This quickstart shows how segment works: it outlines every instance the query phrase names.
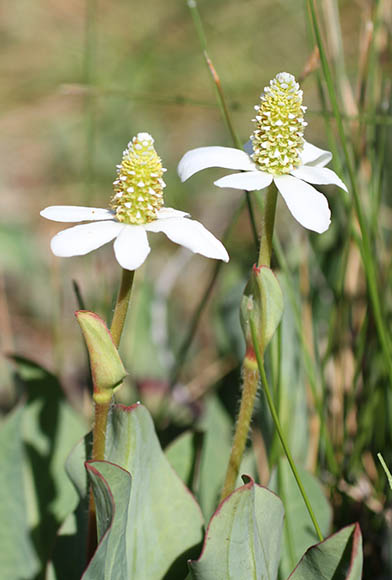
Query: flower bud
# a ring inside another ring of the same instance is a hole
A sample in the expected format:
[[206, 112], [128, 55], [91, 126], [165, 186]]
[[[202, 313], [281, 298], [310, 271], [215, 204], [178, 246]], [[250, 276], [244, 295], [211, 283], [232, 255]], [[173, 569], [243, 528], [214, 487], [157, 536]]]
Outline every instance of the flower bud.
[[113, 342], [110, 332], [101, 318], [93, 312], [80, 310], [75, 313], [78, 322], [83, 334], [89, 354], [94, 390], [93, 398], [96, 403], [105, 403], [110, 402], [115, 388], [120, 385], [127, 374], [125, 370], [117, 349]]
[[280, 322], [283, 312], [283, 295], [278, 281], [271, 269], [265, 266], [259, 267], [253, 266], [249, 281], [245, 289], [241, 304], [240, 317], [246, 343], [246, 349], [245, 364], [250, 368], [257, 368], [252, 339], [250, 324], [250, 319], [254, 323], [258, 339], [258, 344], [262, 355], [275, 332]]

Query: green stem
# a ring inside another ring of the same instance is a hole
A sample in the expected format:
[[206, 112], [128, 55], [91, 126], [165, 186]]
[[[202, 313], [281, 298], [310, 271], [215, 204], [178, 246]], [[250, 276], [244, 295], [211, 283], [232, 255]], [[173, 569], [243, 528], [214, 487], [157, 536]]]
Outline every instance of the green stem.
[[254, 369], [254, 365], [247, 365], [247, 359], [245, 359], [243, 367], [243, 384], [240, 407], [230, 456], [223, 488], [221, 495], [220, 501], [223, 501], [234, 490], [244, 452], [257, 394], [259, 376], [257, 370]]
[[[93, 446], [91, 460], [93, 461], [105, 459], [106, 430], [109, 411], [111, 404], [110, 399], [109, 401], [102, 403], [95, 402], [94, 412], [95, 414], [95, 420], [93, 430]], [[89, 502], [88, 523], [87, 548], [87, 556], [89, 562], [93, 556], [96, 549], [97, 543], [96, 510], [93, 492], [90, 492]]]
[[301, 494], [315, 529], [317, 535], [320, 541], [323, 541], [323, 536], [309, 500], [301, 480], [297, 469], [288, 446], [282, 429], [280, 423], [270, 391], [265, 372], [264, 365], [258, 342], [257, 333], [254, 321], [253, 321], [251, 317], [249, 319], [254, 351], [256, 356], [257, 363], [268, 405], [277, 431], [283, 448], [291, 468]]
[[131, 293], [133, 284], [134, 275], [134, 271], [123, 269], [121, 283], [113, 316], [110, 330], [114, 343], [118, 348], [122, 332], [124, 326], [128, 308]]
[[267, 191], [266, 195], [262, 220], [262, 224], [260, 246], [258, 263], [258, 267], [263, 266], [270, 267], [272, 252], [272, 243], [276, 209], [277, 199], [277, 190], [275, 186], [270, 186]]
[[[239, 413], [236, 424], [231, 451], [224, 484], [221, 496], [221, 502], [234, 490], [247, 440], [256, 399], [259, 378], [259, 374], [256, 367], [254, 353], [252, 345], [248, 344], [243, 366], [243, 385]], [[277, 192], [276, 188], [272, 187], [267, 190], [262, 220], [262, 230], [258, 266], [270, 266], [272, 251], [272, 243], [275, 218], [277, 196]]]
[[[134, 271], [122, 269], [122, 278], [120, 288], [118, 295], [111, 326], [111, 332], [114, 344], [118, 348], [128, 308], [134, 277]], [[92, 460], [104, 460], [105, 456], [106, 426], [111, 403], [111, 397], [106, 400], [100, 396], [94, 398], [95, 406], [95, 419], [93, 431], [93, 443]]]
[[[134, 277], [134, 271], [122, 269], [122, 278], [111, 326], [111, 332], [114, 344], [118, 347], [120, 342], [121, 336], [125, 321], [129, 303]], [[111, 407], [111, 397], [104, 401], [101, 397], [94, 398], [94, 415], [92, 461], [105, 460], [106, 430], [109, 412]], [[88, 562], [94, 554], [97, 545], [96, 512], [94, 498], [90, 492], [88, 522], [87, 551]]]

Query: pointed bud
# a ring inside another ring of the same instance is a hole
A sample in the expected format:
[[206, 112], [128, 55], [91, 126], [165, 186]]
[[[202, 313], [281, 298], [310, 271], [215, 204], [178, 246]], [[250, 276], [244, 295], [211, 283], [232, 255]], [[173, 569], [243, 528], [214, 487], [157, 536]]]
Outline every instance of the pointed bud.
[[87, 311], [77, 311], [75, 314], [82, 331], [87, 347], [89, 354], [94, 390], [93, 399], [98, 403], [109, 402], [113, 394], [113, 390], [120, 385], [127, 374], [125, 370], [117, 349], [114, 344], [110, 332], [103, 321], [97, 314]]
[[249, 281], [245, 289], [241, 304], [240, 316], [246, 343], [247, 350], [245, 360], [245, 364], [250, 368], [257, 368], [250, 327], [250, 320], [252, 320], [257, 330], [258, 342], [262, 355], [275, 332], [280, 322], [283, 312], [284, 305], [282, 292], [278, 281], [272, 270], [264, 266], [258, 267], [254, 266], [251, 273]]

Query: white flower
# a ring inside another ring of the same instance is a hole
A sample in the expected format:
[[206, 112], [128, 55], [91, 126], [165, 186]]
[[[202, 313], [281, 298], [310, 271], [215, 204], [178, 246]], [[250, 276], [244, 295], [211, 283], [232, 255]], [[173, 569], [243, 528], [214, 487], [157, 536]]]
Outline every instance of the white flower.
[[84, 255], [113, 240], [116, 259], [123, 268], [133, 271], [143, 264], [150, 251], [147, 232], [163, 232], [170, 240], [206, 257], [228, 261], [229, 257], [223, 245], [199, 222], [189, 219], [185, 212], [163, 207], [163, 197], [162, 192], [165, 185], [161, 177], [163, 170], [160, 160], [155, 151], [152, 137], [146, 133], [139, 133], [129, 144], [123, 155], [122, 163], [118, 167], [118, 176], [114, 183], [115, 187], [110, 209], [72, 206], [50, 206], [40, 212], [43, 217], [58, 222], [92, 222], [71, 227], [56, 234], [51, 241], [51, 249], [56, 256], [65, 257]]
[[303, 139], [303, 128], [306, 124], [302, 117], [306, 109], [302, 104], [302, 93], [293, 76], [287, 73], [281, 73], [265, 88], [260, 105], [256, 105], [256, 128], [251, 138], [249, 154], [238, 149], [223, 147], [202, 147], [186, 152], [178, 166], [179, 177], [184, 181], [197, 172], [205, 168], [216, 167], [239, 170], [243, 172], [228, 175], [214, 182], [216, 186], [252, 191], [264, 189], [274, 182], [294, 218], [305, 228], [321, 233], [329, 228], [331, 214], [326, 197], [309, 184], [323, 185], [334, 184], [347, 191], [346, 187], [339, 177], [331, 170], [325, 167], [332, 158], [332, 154], [316, 147]]

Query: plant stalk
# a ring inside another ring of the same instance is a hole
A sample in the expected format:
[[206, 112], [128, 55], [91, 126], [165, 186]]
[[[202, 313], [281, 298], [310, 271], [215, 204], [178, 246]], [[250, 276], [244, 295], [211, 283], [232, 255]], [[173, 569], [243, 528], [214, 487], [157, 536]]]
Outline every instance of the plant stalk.
[[[108, 417], [110, 411], [112, 400], [111, 396], [106, 400], [102, 398], [101, 393], [97, 393], [98, 397], [94, 397], [94, 415], [92, 461], [105, 460], [106, 432]], [[118, 349], [128, 309], [133, 283], [134, 275], [134, 271], [123, 269], [121, 282], [111, 326], [111, 332], [114, 344]], [[90, 493], [89, 503], [88, 526], [87, 549], [87, 556], [89, 562], [93, 556], [97, 545], [96, 514], [94, 496]]]
[[258, 267], [263, 266], [270, 267], [272, 252], [272, 242], [275, 219], [277, 200], [277, 190], [275, 186], [270, 186], [267, 191], [266, 195], [262, 220], [262, 224], [260, 244], [258, 263]]
[[[240, 409], [238, 417], [230, 456], [220, 500], [221, 502], [234, 490], [240, 467], [247, 439], [249, 432], [249, 428], [253, 413], [258, 387], [259, 376], [258, 372], [251, 363], [251, 353], [249, 353], [248, 358], [245, 358], [242, 374], [243, 382]], [[249, 366], [246, 361], [249, 361]]]
[[[224, 484], [221, 496], [221, 502], [234, 491], [249, 431], [257, 394], [259, 375], [257, 368], [254, 350], [252, 344], [247, 344], [247, 350], [244, 361], [242, 371], [243, 383], [239, 413], [236, 424], [231, 451]], [[258, 266], [270, 266], [272, 251], [273, 229], [274, 229], [277, 195], [277, 191], [275, 187], [270, 187], [267, 191], [262, 220], [262, 229], [258, 262]]]
[[134, 271], [123, 269], [121, 282], [110, 329], [114, 344], [115, 344], [118, 349], [126, 317], [133, 284], [134, 275]]
[[318, 523], [309, 500], [301, 480], [287, 443], [282, 429], [280, 423], [269, 387], [265, 372], [264, 365], [261, 352], [258, 344], [256, 327], [251, 317], [250, 320], [250, 325], [254, 350], [263, 388], [266, 396], [268, 405], [277, 431], [283, 448], [291, 468], [301, 494], [311, 519], [317, 535], [320, 541], [324, 539]]

